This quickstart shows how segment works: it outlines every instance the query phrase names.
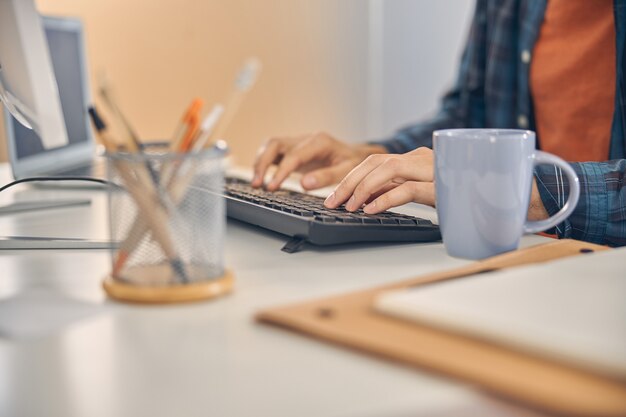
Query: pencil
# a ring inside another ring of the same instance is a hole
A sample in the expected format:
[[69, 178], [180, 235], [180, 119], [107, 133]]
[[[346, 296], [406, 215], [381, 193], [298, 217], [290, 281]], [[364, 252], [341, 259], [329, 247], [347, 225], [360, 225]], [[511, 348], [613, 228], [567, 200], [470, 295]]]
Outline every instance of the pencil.
[[104, 76], [100, 81], [100, 94], [106, 104], [110, 109], [115, 117], [117, 118], [129, 137], [132, 144], [132, 151], [138, 151], [141, 147], [141, 143], [138, 136], [128, 120], [124, 115], [117, 103], [115, 99], [109, 83], [107, 79]]
[[118, 151], [118, 146], [115, 141], [109, 135], [107, 131], [104, 123], [97, 113], [94, 107], [90, 107], [88, 110], [90, 117], [98, 135], [99, 140], [103, 145], [108, 153], [114, 153]]
[[[136, 153], [144, 153], [142, 144], [134, 130], [121, 110], [115, 99], [109, 83], [103, 76], [100, 85], [100, 93], [105, 102], [127, 134], [123, 135], [128, 152]], [[170, 211], [174, 208], [171, 201], [161, 184], [160, 176], [150, 161], [146, 159], [145, 165], [151, 180], [157, 191], [160, 202]], [[143, 176], [143, 171], [138, 174]]]
[[[184, 282], [188, 282], [188, 278], [182, 261], [178, 255], [167, 228], [168, 220], [167, 214], [162, 207], [153, 205], [156, 198], [149, 179], [141, 165], [134, 171], [137, 175], [133, 177], [133, 170], [122, 161], [113, 159], [113, 163], [128, 191], [137, 205], [141, 213], [140, 217], [144, 219], [152, 232], [154, 238], [161, 247], [168, 260], [175, 274]], [[117, 150], [107, 131], [106, 126], [95, 110], [91, 108], [89, 113], [98, 135], [108, 152], [113, 152]], [[123, 252], [118, 252], [118, 258], [114, 263], [114, 275], [119, 272], [115, 267], [120, 258], [127, 259], [128, 255]], [[142, 171], [146, 174], [141, 175]]]

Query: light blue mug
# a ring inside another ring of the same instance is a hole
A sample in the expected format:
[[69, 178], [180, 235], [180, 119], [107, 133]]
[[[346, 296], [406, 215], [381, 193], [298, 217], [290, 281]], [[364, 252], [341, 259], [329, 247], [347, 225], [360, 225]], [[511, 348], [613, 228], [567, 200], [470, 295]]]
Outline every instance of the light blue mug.
[[[572, 213], [578, 201], [580, 190], [578, 178], [569, 164], [554, 155], [535, 149], [536, 140], [534, 132], [525, 130], [503, 129], [448, 129], [433, 132], [433, 143], [435, 171], [436, 206], [444, 244], [449, 255], [469, 259], [480, 259], [516, 249], [523, 234], [544, 231], [562, 222]], [[553, 164], [566, 176], [569, 183], [569, 198], [560, 211], [548, 219], [539, 221], [527, 221], [534, 166], [540, 164]]]

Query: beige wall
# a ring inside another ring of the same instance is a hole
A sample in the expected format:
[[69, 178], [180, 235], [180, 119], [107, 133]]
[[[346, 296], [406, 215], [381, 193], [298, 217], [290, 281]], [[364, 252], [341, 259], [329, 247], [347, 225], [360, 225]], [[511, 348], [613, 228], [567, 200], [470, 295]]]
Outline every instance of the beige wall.
[[259, 144], [270, 135], [299, 133], [324, 128], [348, 139], [362, 139], [365, 135], [367, 38], [367, 2], [361, 0], [90, 0], [36, 0], [41, 13], [79, 16], [85, 21], [93, 90], [97, 73], [105, 71], [112, 82], [121, 105], [144, 139], [169, 138], [183, 109], [193, 97], [199, 96], [209, 103], [223, 101], [230, 91], [235, 73], [247, 56], [257, 56], [264, 64], [263, 75], [226, 135], [238, 163], [250, 163]]

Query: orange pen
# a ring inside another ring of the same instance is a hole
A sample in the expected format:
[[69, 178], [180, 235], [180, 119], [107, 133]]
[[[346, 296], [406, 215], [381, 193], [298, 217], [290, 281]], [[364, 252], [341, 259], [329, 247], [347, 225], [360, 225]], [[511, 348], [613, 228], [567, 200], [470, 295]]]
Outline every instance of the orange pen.
[[187, 109], [175, 131], [173, 140], [170, 146], [170, 150], [175, 152], [182, 151], [186, 151], [190, 145], [197, 131], [200, 122], [199, 119], [199, 113], [204, 104], [203, 100], [199, 98], [195, 98]]
[[187, 130], [180, 145], [179, 152], [186, 152], [190, 150], [199, 130], [200, 124], [200, 116], [198, 111], [191, 114], [189, 119], [188, 126]]

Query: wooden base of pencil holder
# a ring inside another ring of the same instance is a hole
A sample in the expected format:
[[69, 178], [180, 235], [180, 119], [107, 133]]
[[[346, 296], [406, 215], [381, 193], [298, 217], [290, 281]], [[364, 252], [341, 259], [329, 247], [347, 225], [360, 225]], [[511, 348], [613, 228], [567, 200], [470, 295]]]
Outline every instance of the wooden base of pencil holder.
[[226, 270], [223, 276], [213, 279], [185, 284], [180, 284], [157, 286], [143, 286], [130, 284], [114, 278], [110, 275], [105, 278], [103, 282], [103, 287], [108, 296], [114, 299], [127, 302], [151, 304], [162, 304], [192, 302], [212, 299], [232, 292], [234, 284], [234, 277], [231, 271]]

